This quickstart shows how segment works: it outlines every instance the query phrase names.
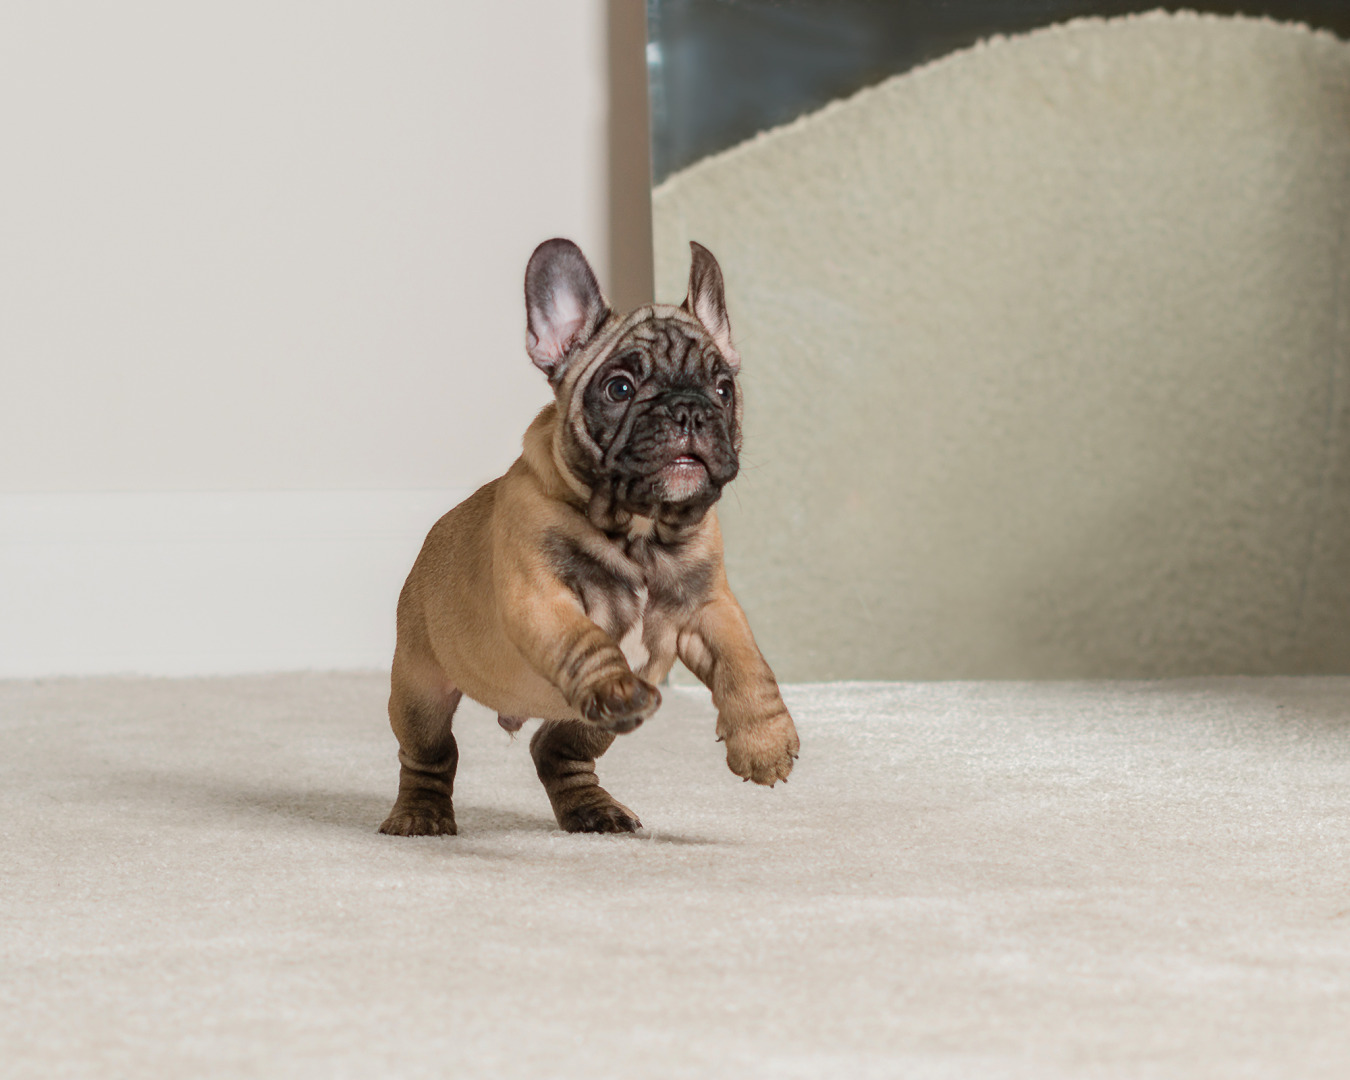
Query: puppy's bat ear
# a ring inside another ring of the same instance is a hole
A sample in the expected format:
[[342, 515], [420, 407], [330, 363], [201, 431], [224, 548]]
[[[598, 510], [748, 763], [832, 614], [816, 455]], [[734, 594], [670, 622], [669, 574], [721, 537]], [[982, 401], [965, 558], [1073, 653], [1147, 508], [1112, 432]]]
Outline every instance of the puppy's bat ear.
[[733, 371], [738, 371], [741, 363], [739, 355], [732, 344], [729, 318], [726, 309], [723, 278], [719, 265], [711, 252], [697, 242], [690, 241], [692, 257], [688, 294], [681, 307], [697, 317], [712, 338], [726, 361]]
[[568, 357], [588, 341], [604, 321], [609, 311], [594, 274], [578, 246], [566, 239], [551, 239], [539, 245], [530, 258], [525, 274], [525, 297], [527, 313], [527, 350], [532, 360], [553, 382], [562, 375]]

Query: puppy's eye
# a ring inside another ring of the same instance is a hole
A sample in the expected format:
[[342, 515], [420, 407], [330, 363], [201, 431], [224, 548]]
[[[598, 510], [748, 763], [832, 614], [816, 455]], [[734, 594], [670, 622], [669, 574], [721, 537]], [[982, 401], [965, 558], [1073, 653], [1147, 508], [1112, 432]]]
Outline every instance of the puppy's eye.
[[716, 392], [718, 397], [722, 404], [726, 405], [731, 403], [733, 399], [733, 383], [728, 379], [723, 379], [716, 385]]
[[616, 375], [608, 380], [605, 386], [605, 394], [612, 402], [622, 402], [631, 399], [635, 393], [635, 387], [630, 377], [626, 375]]

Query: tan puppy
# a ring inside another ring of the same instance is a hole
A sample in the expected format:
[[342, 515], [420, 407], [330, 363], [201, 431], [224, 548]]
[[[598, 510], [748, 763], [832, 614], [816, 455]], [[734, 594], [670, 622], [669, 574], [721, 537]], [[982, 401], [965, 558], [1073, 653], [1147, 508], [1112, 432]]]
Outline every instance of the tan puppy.
[[678, 657], [711, 689], [731, 771], [768, 786], [787, 778], [800, 747], [795, 727], [724, 574], [720, 533], [713, 505], [738, 469], [742, 408], [720, 268], [709, 251], [694, 243], [689, 292], [683, 306], [651, 305], [622, 316], [611, 312], [580, 249], [557, 238], [537, 247], [526, 270], [527, 350], [556, 393], [525, 433], [523, 454], [505, 475], [482, 488], [435, 523], [400, 594], [389, 712], [402, 762], [398, 798], [381, 831], [398, 835], [455, 834], [452, 791], [458, 755], [451, 719], [463, 693], [496, 710], [505, 729], [517, 731], [527, 718], [544, 719], [529, 748], [560, 825], [568, 831], [621, 832], [641, 828], [637, 817], [598, 785], [594, 763], [619, 734], [636, 729], [661, 703], [656, 684]]

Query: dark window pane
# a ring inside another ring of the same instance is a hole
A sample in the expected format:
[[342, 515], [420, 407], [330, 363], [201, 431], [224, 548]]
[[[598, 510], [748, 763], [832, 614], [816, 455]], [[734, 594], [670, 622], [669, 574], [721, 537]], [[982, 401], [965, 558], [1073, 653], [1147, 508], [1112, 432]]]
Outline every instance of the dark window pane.
[[[995, 34], [1015, 34], [1081, 16], [1112, 16], [1159, 9], [1158, 2], [1059, 0], [648, 0], [648, 21], [654, 181], [766, 129], [787, 122], [840, 97]], [[1246, 3], [1202, 1], [1162, 5], [1165, 9], [1260, 16], [1307, 23], [1350, 38], [1350, 0], [1252, 0]]]

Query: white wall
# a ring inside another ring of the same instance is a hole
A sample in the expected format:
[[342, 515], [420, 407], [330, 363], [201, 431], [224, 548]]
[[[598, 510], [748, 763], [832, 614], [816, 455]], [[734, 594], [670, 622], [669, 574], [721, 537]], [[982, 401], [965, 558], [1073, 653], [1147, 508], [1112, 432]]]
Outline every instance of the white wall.
[[0, 6], [0, 661], [0, 676], [122, 671], [174, 673], [387, 664], [396, 591], [428, 525], [456, 499], [507, 467], [548, 388], [523, 353], [522, 274], [532, 246], [553, 234], [576, 238], [604, 276], [604, 30], [601, 0], [516, 0], [490, 4], [272, 1], [198, 5], [132, 0], [110, 6], [87, 1]]

